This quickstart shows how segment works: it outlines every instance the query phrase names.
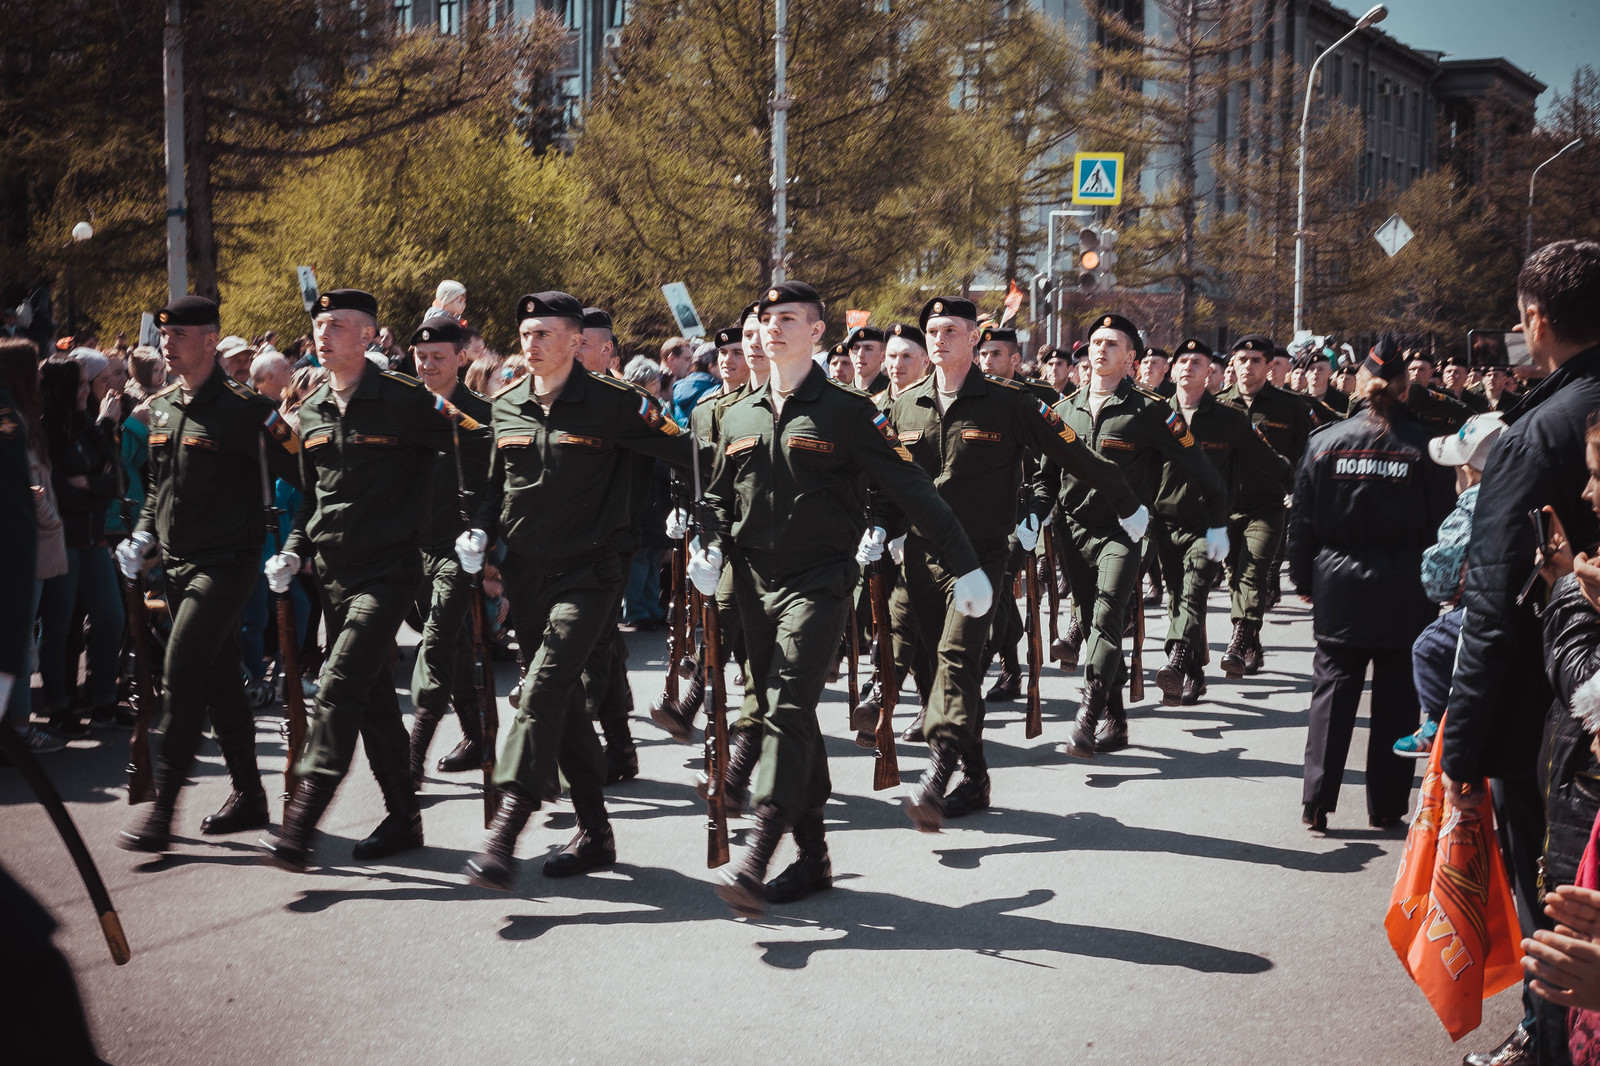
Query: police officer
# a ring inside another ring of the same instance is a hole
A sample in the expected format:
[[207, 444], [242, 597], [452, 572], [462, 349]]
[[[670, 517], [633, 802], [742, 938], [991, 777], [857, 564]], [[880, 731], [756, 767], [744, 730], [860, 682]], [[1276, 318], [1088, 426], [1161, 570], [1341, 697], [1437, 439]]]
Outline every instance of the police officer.
[[[1127, 607], [1138, 582], [1140, 547], [1150, 517], [1146, 502], [1153, 500], [1168, 464], [1176, 468], [1174, 476], [1187, 482], [1200, 510], [1217, 518], [1207, 526], [1220, 524], [1225, 494], [1216, 468], [1204, 459], [1181, 415], [1171, 409], [1164, 398], [1139, 388], [1126, 378], [1133, 359], [1144, 349], [1137, 328], [1124, 316], [1113, 314], [1098, 319], [1089, 341], [1089, 379], [1076, 393], [1060, 402], [1055, 409], [1064, 423], [1086, 443], [1121, 466], [1133, 491], [1135, 509], [1074, 476], [1063, 477], [1054, 461], [1045, 463], [1046, 483], [1058, 483], [1063, 535], [1056, 542], [1068, 573], [1081, 626], [1088, 635], [1082, 703], [1067, 754], [1085, 758], [1127, 746], [1127, 721], [1121, 692], [1127, 676], [1121, 649]], [[1105, 735], [1096, 737], [1102, 717], [1107, 721]]]
[[[823, 824], [823, 807], [831, 791], [826, 752], [815, 712], [829, 663], [835, 659], [863, 562], [882, 556], [886, 531], [866, 528], [863, 474], [892, 496], [912, 524], [935, 544], [948, 570], [960, 574], [956, 599], [969, 617], [987, 614], [993, 591], [957, 519], [867, 396], [831, 382], [810, 357], [826, 327], [822, 300], [808, 284], [790, 280], [765, 290], [759, 308], [762, 343], [773, 369], [768, 382], [731, 405], [723, 415], [719, 456], [706, 496], [715, 524], [690, 562], [689, 574], [703, 594], [712, 594], [727, 556], [747, 635], [752, 677], [763, 705], [763, 741], [754, 794], [758, 817], [740, 868], [725, 868], [718, 893], [740, 915], [759, 915], [769, 900], [791, 900], [832, 885]], [[766, 867], [782, 835], [792, 825], [799, 851], [796, 863], [764, 887]]]
[[[1206, 690], [1204, 671], [1206, 602], [1215, 568], [1229, 555], [1226, 519], [1246, 469], [1282, 481], [1293, 474], [1287, 460], [1273, 451], [1245, 414], [1218, 402], [1206, 389], [1213, 367], [1227, 360], [1198, 338], [1188, 338], [1178, 346], [1172, 369], [1176, 391], [1169, 404], [1185, 421], [1203, 453], [1219, 470], [1225, 492], [1224, 508], [1220, 513], [1200, 504], [1190, 486], [1168, 469], [1152, 507], [1151, 539], [1172, 585], [1166, 643], [1168, 661], [1155, 676], [1166, 706], [1195, 704]], [[1223, 521], [1216, 526], [1207, 526], [1219, 514]]]
[[888, 336], [883, 329], [868, 325], [857, 327], [849, 333], [845, 343], [850, 353], [856, 387], [872, 395], [877, 395], [889, 387], [889, 379], [882, 369]]
[[[1260, 671], [1264, 657], [1259, 637], [1264, 615], [1276, 590], [1275, 566], [1283, 540], [1286, 517], [1285, 497], [1291, 486], [1287, 478], [1274, 478], [1256, 465], [1242, 470], [1229, 524], [1230, 555], [1229, 560], [1232, 636], [1220, 663], [1226, 677], [1235, 679]], [[1293, 466], [1297, 466], [1315, 422], [1309, 408], [1299, 399], [1270, 383], [1268, 361], [1274, 349], [1270, 337], [1251, 333], [1234, 342], [1230, 363], [1235, 375], [1235, 384], [1217, 397], [1218, 402], [1244, 412], [1274, 450]]]
[[[936, 297], [924, 306], [921, 318], [934, 371], [895, 400], [889, 415], [902, 445], [931, 477], [977, 551], [989, 583], [1008, 597], [1014, 559], [1033, 550], [1053, 499], [1024, 480], [1030, 455], [1043, 456], [1088, 490], [1102, 495], [1116, 514], [1133, 514], [1140, 505], [1118, 465], [1093, 451], [1042, 400], [1011, 379], [987, 376], [973, 366], [972, 337], [980, 335], [980, 346], [994, 345], [993, 326], [977, 331], [975, 305], [960, 297]], [[990, 784], [983, 744], [984, 705], [981, 686], [990, 612], [972, 615], [962, 609], [956, 573], [944, 563], [934, 542], [914, 522], [904, 540], [902, 570], [919, 638], [934, 651], [935, 677], [925, 716], [933, 763], [907, 804], [908, 815], [921, 831], [938, 831], [945, 817], [958, 817], [990, 805]], [[959, 759], [965, 777], [946, 797], [945, 789]], [[1026, 496], [1019, 514], [1019, 489]]]
[[511, 886], [516, 840], [561, 769], [568, 783], [579, 830], [566, 847], [543, 866], [546, 877], [572, 876], [615, 862], [615, 845], [602, 794], [606, 769], [603, 751], [586, 714], [581, 676], [603, 631], [614, 630], [619, 588], [625, 577], [618, 563], [632, 536], [632, 476], [635, 456], [651, 455], [683, 468], [690, 460], [689, 439], [655, 402], [621, 381], [589, 373], [577, 359], [583, 319], [582, 305], [569, 294], [551, 291], [520, 297], [515, 310], [523, 352], [532, 373], [493, 400], [494, 452], [477, 526], [458, 539], [457, 555], [469, 573], [481, 567], [490, 536], [499, 535], [506, 549], [502, 572], [522, 636], [531, 648], [529, 668], [494, 775], [501, 798], [483, 850], [468, 860], [464, 872], [475, 885], [503, 890]]
[[440, 721], [453, 706], [463, 735], [456, 748], [439, 760], [437, 770], [443, 774], [475, 770], [481, 766], [481, 727], [473, 682], [473, 656], [470, 614], [472, 597], [479, 594], [473, 577], [462, 571], [453, 549], [456, 540], [466, 527], [462, 512], [465, 501], [476, 501], [482, 494], [489, 462], [490, 403], [458, 380], [466, 339], [459, 321], [436, 315], [423, 322], [410, 337], [411, 354], [419, 378], [428, 391], [485, 428], [459, 432], [459, 449], [435, 454], [428, 483], [421, 538], [423, 578], [416, 601], [424, 620], [411, 681], [412, 700], [415, 710], [409, 745], [409, 771], [416, 788], [420, 789], [429, 745]]
[[1303, 793], [1303, 822], [1314, 830], [1323, 832], [1336, 802], [1368, 664], [1373, 672], [1366, 773], [1368, 820], [1375, 828], [1395, 827], [1406, 810], [1414, 766], [1391, 750], [1393, 743], [1417, 727], [1419, 707], [1412, 676], [1412, 643], [1438, 611], [1421, 586], [1421, 558], [1455, 501], [1452, 471], [1430, 461], [1427, 446], [1431, 434], [1410, 418], [1406, 392], [1423, 386], [1409, 382], [1397, 343], [1388, 335], [1370, 352], [1359, 373], [1356, 411], [1349, 419], [1315, 433], [1310, 453], [1296, 475], [1289, 536], [1290, 575], [1297, 593], [1311, 599], [1316, 646]]
[[154, 771], [157, 797], [147, 814], [118, 838], [120, 847], [156, 853], [168, 851], [176, 800], [191, 768], [207, 718], [224, 757], [233, 790], [221, 809], [200, 824], [203, 834], [225, 834], [267, 825], [267, 800], [256, 761], [254, 723], [245, 694], [238, 639], [242, 610], [258, 579], [264, 528], [261, 457], [267, 457], [268, 474], [294, 479], [299, 441], [267, 399], [224, 374], [216, 354], [219, 314], [217, 304], [197, 295], [174, 299], [156, 315], [169, 371], [178, 382], [150, 399], [150, 486], [135, 531], [117, 549], [117, 562], [127, 580], [134, 580], [159, 543], [173, 625], [165, 653], [164, 698], [168, 723]]
[[366, 347], [376, 335], [377, 300], [356, 289], [339, 289], [320, 295], [312, 322], [316, 355], [330, 377], [300, 407], [302, 505], [287, 545], [266, 564], [267, 579], [274, 592], [283, 592], [310, 555], [322, 589], [329, 644], [304, 751], [296, 770], [301, 777], [277, 835], [265, 843], [264, 861], [288, 870], [304, 871], [316, 827], [350, 765], [359, 736], [383, 795], [387, 818], [353, 850], [355, 859], [380, 858], [423, 845], [422, 819], [408, 765], [408, 737], [390, 674], [390, 657], [398, 631], [422, 581], [421, 540], [424, 511], [416, 503], [426, 496], [437, 454], [454, 448], [453, 428], [479, 428], [412, 378], [380, 370], [366, 358]]

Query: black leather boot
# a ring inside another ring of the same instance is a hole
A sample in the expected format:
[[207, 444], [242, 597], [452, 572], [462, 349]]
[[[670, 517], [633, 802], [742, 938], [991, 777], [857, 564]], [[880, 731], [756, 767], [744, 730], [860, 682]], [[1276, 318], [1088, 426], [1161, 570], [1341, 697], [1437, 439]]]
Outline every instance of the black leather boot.
[[1247, 644], [1245, 648], [1243, 657], [1244, 671], [1245, 675], [1253, 675], [1260, 672], [1264, 663], [1264, 651], [1260, 642], [1260, 626], [1252, 623], [1244, 623]]
[[612, 865], [617, 860], [614, 838], [602, 797], [599, 793], [588, 796], [573, 795], [572, 799], [579, 831], [564, 848], [543, 865], [543, 875], [550, 878], [569, 877]]
[[270, 822], [267, 798], [264, 789], [259, 788], [253, 792], [234, 790], [222, 806], [214, 813], [205, 817], [201, 824], [201, 833], [207, 835], [219, 835], [266, 827]]
[[606, 767], [605, 784], [612, 784], [636, 778], [639, 773], [639, 763], [636, 749], [631, 741], [625, 744], [608, 744], [605, 749]]
[[763, 734], [763, 730], [759, 727], [740, 730], [735, 733], [723, 782], [724, 809], [727, 817], [737, 817], [743, 814], [749, 802], [750, 781], [760, 756]]
[[177, 797], [182, 784], [181, 780], [172, 782], [163, 765], [160, 774], [161, 785], [151, 806], [136, 826], [120, 831], [117, 840], [118, 846], [125, 850], [157, 854], [163, 854], [171, 849], [171, 823], [174, 817]]
[[797, 821], [793, 829], [793, 836], [798, 849], [797, 858], [792, 864], [765, 885], [767, 901], [778, 903], [791, 902], [833, 887], [831, 863], [825, 840], [823, 808], [809, 810]]
[[722, 868], [722, 883], [716, 887], [717, 895], [732, 907], [737, 916], [755, 918], [765, 913], [767, 900], [764, 880], [768, 864], [787, 827], [784, 817], [776, 806], [768, 804], [757, 809], [756, 822], [741, 867], [735, 872], [726, 866]]
[[419, 707], [416, 711], [409, 739], [409, 749], [408, 770], [415, 789], [420, 790], [424, 779], [427, 752], [439, 723], [443, 716], [441, 712]]
[[1246, 671], [1246, 658], [1248, 647], [1247, 623], [1240, 620], [1234, 622], [1230, 642], [1220, 661], [1220, 665], [1226, 678], [1234, 680], [1244, 678]]
[[397, 853], [422, 847], [424, 843], [422, 817], [416, 795], [408, 781], [380, 782], [388, 814], [372, 833], [354, 846], [352, 857], [357, 860], [381, 859]]
[[500, 802], [489, 828], [489, 835], [482, 851], [469, 858], [463, 868], [463, 873], [474, 886], [501, 891], [509, 891], [515, 870], [514, 853], [517, 839], [531, 816], [539, 807], [539, 803], [513, 786], [500, 789]]
[[293, 872], [304, 872], [311, 851], [310, 842], [317, 825], [334, 795], [335, 785], [331, 779], [315, 774], [302, 778], [285, 811], [278, 834], [263, 842], [262, 862]]
[[1079, 758], [1093, 758], [1096, 750], [1096, 732], [1101, 718], [1105, 715], [1108, 704], [1108, 694], [1102, 681], [1095, 680], [1085, 683], [1080, 692], [1080, 709], [1076, 719], [1074, 732], [1071, 740], [1064, 748], [1065, 753]]
[[1173, 641], [1167, 663], [1156, 672], [1156, 683], [1162, 694], [1163, 706], [1179, 706], [1182, 699], [1184, 684], [1188, 675], [1190, 659], [1192, 655], [1189, 641], [1180, 639]]
[[1313, 802], [1303, 804], [1302, 821], [1311, 831], [1322, 833], [1328, 831], [1327, 817], [1330, 811]]
[[1062, 669], [1068, 671], [1076, 670], [1079, 666], [1080, 649], [1084, 638], [1075, 611], [1069, 612], [1067, 629], [1064, 635], [1052, 643], [1051, 656], [1059, 661]]
[[457, 773], [478, 770], [482, 764], [482, 756], [478, 739], [473, 736], [464, 736], [454, 749], [440, 759], [436, 765], [437, 771], [441, 773]]
[[1018, 699], [1021, 695], [1021, 673], [1015, 652], [1001, 655], [1001, 669], [996, 681], [984, 697], [985, 701], [1010, 701]]
[[1105, 721], [1096, 735], [1095, 744], [1095, 753], [1100, 754], [1111, 753], [1127, 747], [1128, 741], [1128, 722], [1121, 687], [1111, 691], [1108, 696]]
[[1183, 705], [1196, 705], [1208, 690], [1202, 666], [1197, 658], [1191, 658], [1189, 665], [1189, 671], [1183, 682], [1181, 701]]
[[907, 815], [920, 831], [932, 833], [941, 831], [944, 818], [945, 793], [951, 776], [960, 757], [956, 746], [943, 739], [930, 742], [931, 762], [913, 793], [906, 797], [904, 802]]
[[684, 715], [680, 702], [671, 701], [663, 692], [654, 702], [650, 714], [652, 721], [680, 743], [689, 743], [692, 738], [692, 719]]
[[925, 733], [926, 703], [920, 705], [914, 720], [901, 732], [901, 739], [913, 743], [919, 743], [926, 740]]

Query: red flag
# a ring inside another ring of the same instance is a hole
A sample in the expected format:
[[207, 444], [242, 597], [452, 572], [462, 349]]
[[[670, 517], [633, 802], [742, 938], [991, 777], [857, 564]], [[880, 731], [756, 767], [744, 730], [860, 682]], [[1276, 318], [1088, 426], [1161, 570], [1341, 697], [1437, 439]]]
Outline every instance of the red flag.
[[1022, 303], [1025, 293], [1014, 278], [1009, 281], [1007, 293], [1004, 300], [1004, 312], [999, 323], [1003, 327], [1015, 317]]
[[864, 326], [868, 324], [871, 312], [860, 310], [846, 310], [846, 325], [847, 331], [852, 330], [860, 326]]
[[[1487, 801], [1475, 811], [1445, 805], [1440, 766], [1441, 743], [1436, 738], [1384, 924], [1392, 947], [1455, 1041], [1479, 1026], [1483, 1000], [1522, 980], [1520, 932], [1503, 862], [1493, 830], [1492, 811]], [[1487, 781], [1475, 785], [1487, 793]]]

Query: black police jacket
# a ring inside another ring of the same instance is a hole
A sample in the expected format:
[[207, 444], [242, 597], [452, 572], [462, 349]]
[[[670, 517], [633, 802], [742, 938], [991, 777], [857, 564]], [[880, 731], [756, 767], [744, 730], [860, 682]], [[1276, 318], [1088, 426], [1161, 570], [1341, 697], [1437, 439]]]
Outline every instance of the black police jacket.
[[1465, 609], [1463, 635], [1442, 735], [1441, 767], [1456, 781], [1476, 781], [1482, 776], [1527, 778], [1534, 773], [1551, 693], [1545, 671], [1541, 627], [1531, 601], [1518, 608], [1515, 599], [1532, 566], [1537, 545], [1528, 513], [1534, 507], [1553, 506], [1572, 543], [1585, 548], [1600, 539], [1600, 523], [1580, 495], [1587, 480], [1584, 437], [1588, 417], [1600, 404], [1600, 345], [1572, 357], [1536, 387], [1505, 418], [1509, 425], [1489, 453], [1475, 511], [1462, 604]]
[[1435, 541], [1439, 524], [1454, 508], [1454, 472], [1432, 462], [1427, 453], [1427, 433], [1397, 408], [1392, 423], [1381, 420], [1361, 405], [1350, 418], [1315, 431], [1310, 437], [1297, 474], [1288, 533], [1288, 560], [1295, 591], [1313, 599], [1314, 636], [1319, 643], [1373, 649], [1409, 647], [1423, 627], [1437, 616], [1437, 608], [1424, 593], [1421, 581], [1422, 551]]

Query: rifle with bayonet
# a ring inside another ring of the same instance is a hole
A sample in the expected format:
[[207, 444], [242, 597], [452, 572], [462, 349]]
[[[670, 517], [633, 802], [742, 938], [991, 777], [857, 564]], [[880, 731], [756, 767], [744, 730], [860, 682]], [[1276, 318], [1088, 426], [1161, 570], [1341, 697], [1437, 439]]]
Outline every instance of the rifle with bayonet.
[[[1043, 659], [1043, 651], [1039, 623], [1039, 578], [1034, 553], [1024, 552], [1024, 563], [1027, 613], [1025, 621], [1028, 650], [1028, 682], [1025, 724], [1025, 738], [1032, 739], [1042, 734], [1042, 706], [1039, 686]], [[1026, 482], [1019, 492], [1025, 515], [1029, 496]], [[1041, 533], [1049, 533], [1046, 527]]]
[[[881, 557], [868, 565], [867, 577], [875, 647], [873, 689], [878, 711], [874, 729], [875, 752], [873, 790], [877, 791], [898, 786], [900, 782], [893, 724], [893, 714], [898, 695], [899, 681], [892, 645], [892, 625], [889, 613], [889, 585], [886, 564]], [[875, 490], [869, 487], [867, 491], [868, 522], [871, 526], [876, 499]]]
[[[282, 704], [285, 716], [286, 736], [286, 760], [283, 797], [286, 803], [297, 789], [300, 779], [295, 769], [303, 749], [307, 730], [307, 721], [299, 658], [299, 642], [291, 593], [273, 593], [277, 630], [279, 668], [282, 674]], [[284, 550], [280, 522], [283, 511], [276, 506], [273, 477], [269, 473], [266, 437], [263, 433], [258, 439], [258, 452], [264, 518], [268, 536], [276, 546], [275, 554]]]
[[[473, 688], [480, 729], [480, 765], [483, 783], [484, 825], [488, 829], [497, 807], [497, 797], [493, 779], [496, 765], [498, 716], [492, 659], [487, 640], [487, 614], [480, 570], [470, 576], [469, 607], [473, 667]], [[464, 529], [473, 529], [472, 500], [474, 495], [465, 480], [459, 436], [460, 426], [456, 418], [452, 417], [453, 452], [458, 483], [458, 502], [460, 518]]]
[[[683, 537], [677, 538], [671, 548], [666, 663], [667, 668], [663, 691], [654, 701], [651, 711], [652, 720], [676, 740], [689, 742], [687, 728], [681, 724], [680, 689], [680, 658], [687, 648], [690, 625], [686, 575], [687, 537], [686, 532]], [[675, 507], [681, 504], [682, 496], [681, 480], [674, 471], [672, 475], [672, 496]]]
[[[130, 804], [138, 804], [155, 799], [150, 741], [150, 733], [158, 698], [155, 691], [148, 639], [149, 624], [142, 576], [125, 582], [125, 601], [128, 627], [133, 648], [134, 682], [132, 698], [135, 714], [135, 722], [130, 743], [129, 782], [128, 800]], [[27, 683], [25, 677], [18, 682]]]
[[[707, 778], [707, 867], [715, 869], [728, 863], [730, 859], [727, 817], [723, 786], [729, 756], [726, 717], [726, 698], [720, 642], [720, 617], [715, 595], [701, 595], [703, 684], [702, 691], [709, 694], [704, 746], [704, 767]], [[708, 535], [715, 525], [703, 493], [699, 461], [699, 438], [694, 434], [692, 467], [694, 496], [693, 503], [693, 520], [702, 535]]]

